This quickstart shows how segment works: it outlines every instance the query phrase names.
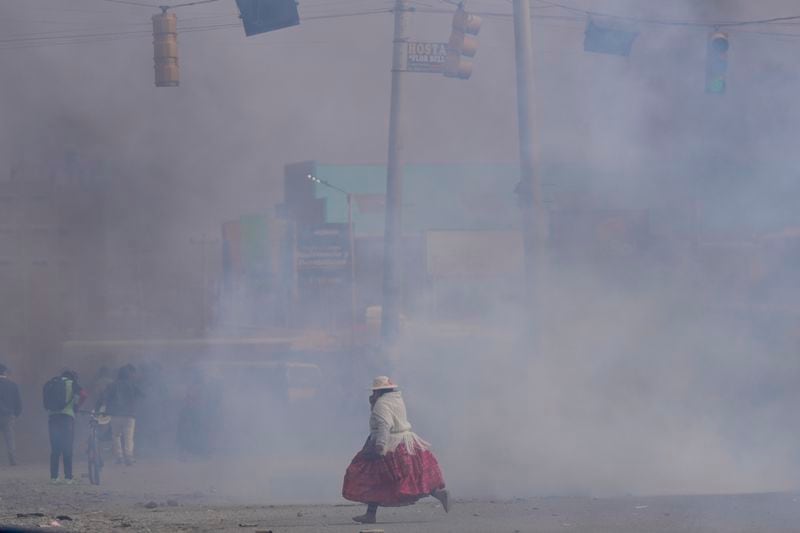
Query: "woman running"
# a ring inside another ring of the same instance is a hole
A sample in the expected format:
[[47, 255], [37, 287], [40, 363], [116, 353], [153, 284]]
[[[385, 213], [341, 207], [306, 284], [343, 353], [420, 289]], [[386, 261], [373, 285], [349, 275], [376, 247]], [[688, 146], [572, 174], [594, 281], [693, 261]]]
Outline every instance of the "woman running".
[[449, 495], [438, 462], [430, 449], [430, 445], [411, 431], [411, 425], [408, 421], [404, 402], [396, 384], [387, 375], [374, 378], [370, 399], [371, 411], [370, 422], [370, 435], [361, 451], [354, 457], [345, 474], [342, 495], [346, 499], [367, 504], [367, 512], [352, 519], [358, 523], [375, 523], [378, 506], [401, 506], [410, 505], [429, 495], [440, 501], [445, 512], [449, 511]]

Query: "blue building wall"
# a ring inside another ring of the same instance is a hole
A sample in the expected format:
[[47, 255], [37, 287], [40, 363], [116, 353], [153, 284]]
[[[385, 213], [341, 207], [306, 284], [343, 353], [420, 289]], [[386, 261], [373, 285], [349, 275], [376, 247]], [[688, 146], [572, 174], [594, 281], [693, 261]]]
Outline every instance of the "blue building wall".
[[[518, 167], [510, 165], [472, 164], [468, 165], [407, 165], [403, 177], [403, 227], [406, 234], [433, 229], [471, 230], [494, 229], [510, 229], [517, 226], [518, 211], [514, 189], [519, 179]], [[376, 198], [385, 194], [386, 180], [386, 167], [378, 165], [337, 165], [317, 164], [317, 177], [356, 195], [371, 195]], [[358, 236], [383, 235], [385, 213], [383, 209], [363, 209], [356, 198], [353, 207], [354, 225]], [[315, 197], [325, 199], [326, 209], [325, 222], [347, 222], [347, 207], [345, 195], [320, 184], [315, 184]]]

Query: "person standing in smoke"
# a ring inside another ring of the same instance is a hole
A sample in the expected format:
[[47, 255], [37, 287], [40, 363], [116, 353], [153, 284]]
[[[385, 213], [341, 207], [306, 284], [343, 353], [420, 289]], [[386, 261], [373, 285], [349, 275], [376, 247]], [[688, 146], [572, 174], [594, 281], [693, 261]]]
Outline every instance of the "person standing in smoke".
[[194, 368], [188, 371], [187, 376], [189, 381], [178, 420], [177, 439], [180, 450], [191, 454], [200, 455], [209, 454], [214, 446], [214, 438], [220, 426], [220, 406], [222, 402], [220, 395], [220, 387], [206, 376], [201, 370]]
[[411, 431], [412, 427], [407, 418], [405, 405], [397, 386], [388, 376], [379, 376], [374, 379], [369, 400], [371, 405], [370, 434], [364, 446], [353, 459], [346, 471], [343, 484], [342, 494], [345, 499], [368, 504], [366, 513], [353, 518], [355, 522], [375, 524], [378, 506], [401, 506], [410, 505], [427, 496], [431, 496], [440, 501], [445, 512], [449, 512], [449, 495], [438, 462], [430, 449], [430, 445]]
[[140, 389], [143, 395], [142, 399], [137, 408], [136, 429], [137, 440], [136, 445], [138, 450], [143, 450], [152, 454], [160, 448], [162, 428], [171, 404], [168, 398], [167, 386], [163, 378], [163, 369], [159, 363], [154, 362], [140, 364], [138, 373]]
[[129, 466], [134, 464], [134, 439], [136, 416], [136, 406], [139, 400], [143, 395], [135, 380], [135, 366], [128, 364], [119, 369], [117, 379], [106, 388], [104, 395], [104, 403], [107, 411], [112, 417], [112, 440], [116, 464], [124, 463]]
[[20, 416], [22, 408], [21, 400], [18, 385], [10, 380], [7, 375], [7, 367], [0, 363], [0, 433], [2, 433], [6, 444], [9, 466], [16, 466], [16, 456], [14, 426], [15, 420]]
[[94, 409], [99, 409], [102, 404], [103, 399], [106, 388], [113, 382], [113, 378], [111, 370], [106, 366], [101, 366], [88, 385], [87, 388], [89, 392], [88, 402]]
[[48, 428], [51, 447], [50, 464], [50, 471], [51, 483], [59, 483], [59, 464], [63, 456], [64, 481], [68, 484], [73, 484], [72, 460], [74, 437], [74, 422], [76, 411], [89, 395], [78, 383], [78, 376], [76, 372], [69, 370], [64, 370], [61, 375], [50, 380], [44, 387], [44, 404], [48, 412]]

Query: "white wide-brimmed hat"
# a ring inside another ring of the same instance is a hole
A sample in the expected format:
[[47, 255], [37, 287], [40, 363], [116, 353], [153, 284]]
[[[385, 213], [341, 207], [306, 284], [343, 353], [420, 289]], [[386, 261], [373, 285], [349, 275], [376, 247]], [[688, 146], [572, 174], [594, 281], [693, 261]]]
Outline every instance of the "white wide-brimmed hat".
[[393, 389], [399, 387], [387, 376], [379, 376], [374, 378], [371, 390], [378, 390]]

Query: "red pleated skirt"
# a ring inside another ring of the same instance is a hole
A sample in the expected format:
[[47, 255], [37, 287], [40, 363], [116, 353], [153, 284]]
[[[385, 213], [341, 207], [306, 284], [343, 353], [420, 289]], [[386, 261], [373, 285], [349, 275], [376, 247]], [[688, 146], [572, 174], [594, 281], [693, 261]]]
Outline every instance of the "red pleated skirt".
[[424, 497], [430, 495], [433, 490], [446, 488], [439, 464], [432, 452], [416, 445], [415, 454], [410, 454], [406, 449], [405, 445], [401, 443], [395, 450], [375, 459], [365, 458], [363, 449], [354, 457], [345, 473], [342, 494], [345, 499], [363, 503], [376, 503], [382, 506], [398, 506], [409, 505]]

